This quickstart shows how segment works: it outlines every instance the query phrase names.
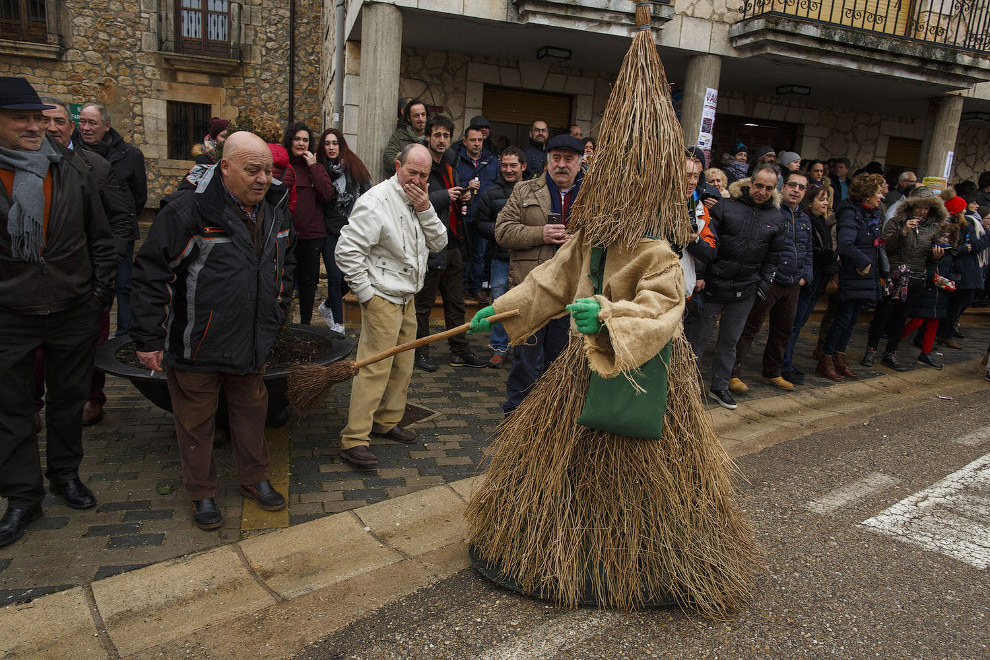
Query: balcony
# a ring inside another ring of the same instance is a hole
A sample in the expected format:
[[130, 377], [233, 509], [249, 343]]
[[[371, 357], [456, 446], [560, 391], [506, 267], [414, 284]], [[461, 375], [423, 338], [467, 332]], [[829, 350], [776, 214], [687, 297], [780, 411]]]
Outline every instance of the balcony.
[[[585, 31], [627, 37], [631, 34], [635, 27], [635, 8], [633, 3], [626, 0], [512, 0], [519, 23], [539, 25], [550, 27], [563, 27]], [[653, 29], [658, 29], [673, 18], [674, 13], [672, 0], [660, 0], [651, 6]]]
[[741, 9], [742, 17], [729, 31], [732, 45], [747, 55], [837, 66], [868, 72], [938, 83], [951, 88], [969, 87], [990, 78], [990, 0], [747, 0]]

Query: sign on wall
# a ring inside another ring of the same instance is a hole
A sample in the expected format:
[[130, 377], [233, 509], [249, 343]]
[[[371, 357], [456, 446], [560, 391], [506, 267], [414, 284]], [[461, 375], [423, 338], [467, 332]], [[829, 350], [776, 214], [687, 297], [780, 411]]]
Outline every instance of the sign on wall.
[[716, 89], [710, 88], [706, 88], [705, 99], [697, 144], [705, 153], [706, 160], [710, 165], [711, 161], [711, 152], [713, 144], [713, 132], [718, 93]]

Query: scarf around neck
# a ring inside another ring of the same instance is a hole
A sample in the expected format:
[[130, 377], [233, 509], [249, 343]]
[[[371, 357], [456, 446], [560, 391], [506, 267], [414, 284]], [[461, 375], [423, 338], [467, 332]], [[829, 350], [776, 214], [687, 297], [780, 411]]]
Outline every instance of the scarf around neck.
[[52, 163], [58, 163], [63, 156], [45, 139], [38, 151], [14, 150], [0, 147], [0, 166], [14, 171], [14, 181], [11, 193], [12, 204], [8, 214], [7, 231], [11, 238], [11, 254], [14, 259], [30, 262], [40, 263], [42, 259], [41, 254], [44, 242], [44, 209], [45, 205], [44, 180]]

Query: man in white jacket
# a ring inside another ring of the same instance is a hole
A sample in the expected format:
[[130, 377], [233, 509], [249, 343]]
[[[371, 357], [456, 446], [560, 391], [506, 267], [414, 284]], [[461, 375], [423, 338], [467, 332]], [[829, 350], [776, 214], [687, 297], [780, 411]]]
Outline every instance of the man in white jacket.
[[[347, 283], [362, 306], [362, 324], [357, 353], [360, 360], [414, 339], [416, 334], [414, 296], [423, 286], [429, 252], [438, 252], [446, 247], [447, 233], [429, 201], [426, 184], [433, 163], [429, 151], [419, 143], [404, 148], [395, 162], [396, 175], [372, 188], [358, 199], [335, 249], [335, 257]], [[369, 447], [369, 435], [374, 433], [408, 445], [416, 442], [416, 433], [397, 425], [404, 413], [407, 389], [413, 368], [413, 352], [404, 352], [361, 369], [353, 380], [347, 425], [341, 433], [341, 458], [360, 467], [374, 467], [379, 462]]]

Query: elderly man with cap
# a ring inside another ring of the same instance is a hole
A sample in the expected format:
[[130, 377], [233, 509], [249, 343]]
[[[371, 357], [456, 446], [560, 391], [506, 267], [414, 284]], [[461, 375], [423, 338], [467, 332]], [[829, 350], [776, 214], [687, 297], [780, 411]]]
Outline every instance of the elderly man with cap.
[[[558, 135], [547, 141], [548, 161], [546, 169], [537, 178], [517, 183], [496, 221], [495, 234], [498, 245], [509, 250], [509, 286], [516, 286], [538, 265], [552, 258], [559, 247], [572, 238], [567, 228], [570, 209], [578, 193], [582, 179], [580, 172], [583, 153], [583, 141], [569, 135]], [[512, 366], [507, 382], [507, 399], [502, 409], [508, 415], [515, 410], [540, 376], [566, 345], [569, 331], [569, 319], [565, 316], [550, 321], [534, 335], [533, 339], [515, 347]]]
[[78, 471], [82, 458], [82, 408], [89, 392], [100, 314], [112, 301], [118, 256], [97, 188], [86, 164], [46, 134], [47, 120], [42, 111], [55, 108], [43, 103], [25, 78], [0, 76], [0, 318], [0, 492], [8, 507], [0, 522], [0, 547], [22, 538], [27, 525], [41, 516], [45, 491], [32, 405], [35, 352], [40, 348], [46, 369], [48, 406], [46, 416], [46, 475], [51, 489], [71, 508], [91, 508], [97, 503], [94, 494], [81, 482]]

